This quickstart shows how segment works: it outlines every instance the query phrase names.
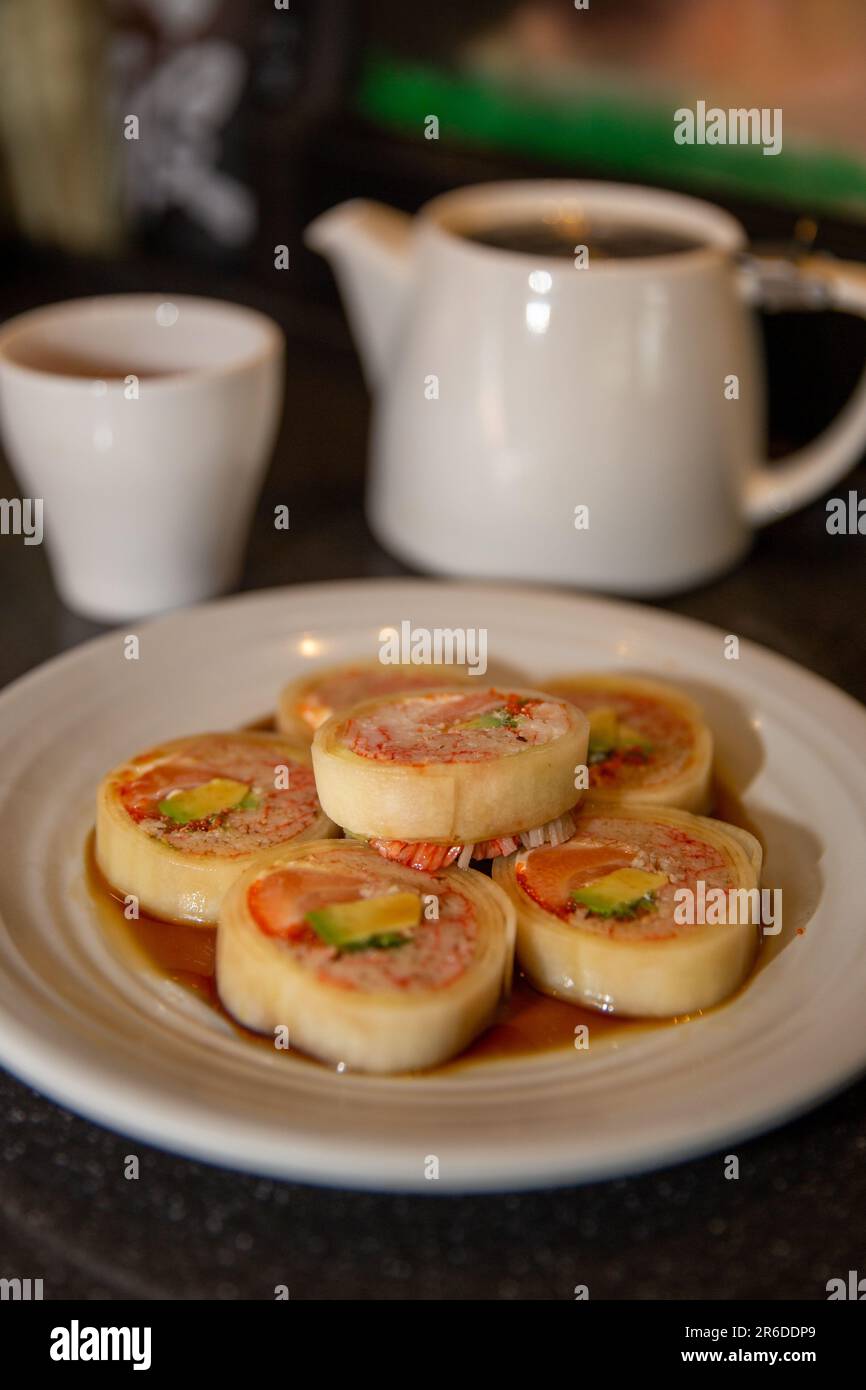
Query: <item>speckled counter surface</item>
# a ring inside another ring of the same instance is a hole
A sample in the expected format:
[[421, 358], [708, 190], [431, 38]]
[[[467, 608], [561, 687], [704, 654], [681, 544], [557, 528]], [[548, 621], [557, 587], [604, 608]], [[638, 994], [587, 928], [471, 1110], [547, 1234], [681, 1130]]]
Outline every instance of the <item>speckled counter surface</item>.
[[[97, 1129], [4, 1078], [0, 1238], [3, 1268], [44, 1280], [45, 1298], [273, 1299], [275, 1285], [287, 1284], [292, 1299], [572, 1299], [575, 1284], [587, 1284], [591, 1298], [824, 1298], [827, 1279], [863, 1266], [866, 1199], [866, 1083], [773, 1135], [738, 1146], [740, 1178], [726, 1181], [721, 1154], [644, 1177], [549, 1192], [468, 1197], [396, 1196], [313, 1189], [245, 1176], [166, 1156]], [[124, 1156], [134, 1151], [141, 1158], [138, 1181], [123, 1178]]]
[[[275, 1284], [286, 1284], [293, 1298], [572, 1298], [575, 1284], [587, 1284], [591, 1298], [824, 1298], [827, 1279], [866, 1267], [866, 1081], [781, 1129], [733, 1148], [740, 1158], [739, 1180], [725, 1180], [722, 1153], [654, 1174], [584, 1187], [518, 1195], [400, 1197], [308, 1188], [244, 1176], [158, 1153], [69, 1114], [0, 1073], [0, 1274], [44, 1279], [45, 1298], [273, 1298]], [[324, 353], [289, 360], [287, 424], [260, 507], [244, 587], [405, 572], [371, 541], [360, 515], [360, 476], [341, 473], [340, 457], [362, 458], [366, 403], [355, 370], [344, 362], [336, 410], [330, 357]], [[745, 565], [719, 582], [665, 605], [770, 646], [866, 700], [866, 641], [863, 625], [866, 537], [828, 537], [822, 503], [765, 531]], [[42, 551], [0, 540], [0, 685], [100, 629], [64, 611], [53, 592]], [[288, 486], [292, 506], [292, 548], [279, 545], [269, 519]], [[138, 1181], [124, 1179], [124, 1157], [133, 1152], [141, 1158]], [[17, 495], [0, 460], [0, 496]], [[846, 483], [866, 496], [866, 469]], [[300, 452], [308, 464], [300, 477], [293, 463]]]

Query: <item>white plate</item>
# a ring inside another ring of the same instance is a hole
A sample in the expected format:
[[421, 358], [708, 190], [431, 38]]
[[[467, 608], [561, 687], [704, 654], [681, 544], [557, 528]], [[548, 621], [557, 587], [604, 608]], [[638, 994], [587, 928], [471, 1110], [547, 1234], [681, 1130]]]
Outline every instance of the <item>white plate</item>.
[[[774, 655], [742, 641], [738, 660], [726, 660], [723, 633], [655, 610], [547, 592], [405, 580], [292, 588], [249, 595], [170, 616], [140, 629], [140, 660], [126, 660], [122, 633], [109, 634], [45, 665], [0, 695], [0, 1060], [35, 1087], [91, 1118], [148, 1142], [230, 1166], [321, 1183], [428, 1191], [538, 1186], [630, 1172], [729, 1144], [815, 1103], [866, 1066], [866, 910], [861, 879], [866, 827], [866, 710], [830, 686]], [[724, 759], [768, 845], [764, 884], [783, 887], [786, 924], [750, 985], [731, 1004], [683, 1026], [617, 1036], [592, 1048], [470, 1066], [424, 1077], [379, 1078], [337, 1073], [247, 1043], [185, 989], [154, 973], [102, 930], [86, 887], [82, 860], [98, 780], [104, 769], [165, 736], [245, 724], [270, 710], [280, 684], [314, 659], [332, 662], [375, 649], [378, 630], [406, 619], [421, 627], [487, 627], [491, 654], [541, 676], [569, 668], [621, 666], [680, 678], [704, 702]], [[428, 1154], [439, 1157], [439, 1182], [424, 1178]]]

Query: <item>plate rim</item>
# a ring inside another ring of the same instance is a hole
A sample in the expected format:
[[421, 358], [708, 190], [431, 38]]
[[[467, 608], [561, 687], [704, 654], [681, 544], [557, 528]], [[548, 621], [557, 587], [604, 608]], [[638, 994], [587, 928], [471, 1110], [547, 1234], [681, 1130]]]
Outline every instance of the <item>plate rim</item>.
[[[445, 578], [371, 576], [354, 579], [340, 579], [264, 587], [247, 590], [176, 609], [141, 620], [130, 619], [58, 652], [0, 687], [0, 713], [8, 697], [31, 684], [38, 685], [59, 666], [76, 664], [91, 652], [111, 642], [119, 632], [135, 625], [140, 633], [149, 633], [196, 616], [277, 599], [301, 591], [314, 595], [359, 587], [415, 587], [419, 589], [462, 590], [473, 595], [510, 595], [520, 598], [556, 599], [567, 604], [573, 602], [595, 608], [623, 611], [640, 616], [641, 621], [669, 623], [698, 632], [726, 635], [718, 625], [648, 603], [554, 585], [479, 581]], [[854, 716], [866, 720], [866, 705], [845, 689], [788, 656], [750, 638], [738, 636], [739, 647], [761, 662], [785, 668], [818, 685], [831, 697], [846, 703]]]

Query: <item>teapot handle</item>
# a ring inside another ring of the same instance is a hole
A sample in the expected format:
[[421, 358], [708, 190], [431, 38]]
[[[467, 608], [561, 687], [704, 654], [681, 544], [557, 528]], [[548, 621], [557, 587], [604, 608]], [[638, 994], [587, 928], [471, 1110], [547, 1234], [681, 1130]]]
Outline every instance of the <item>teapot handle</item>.
[[[850, 471], [866, 447], [866, 374], [865, 370], [846, 404], [833, 421], [815, 440], [772, 465], [757, 465], [746, 480], [745, 514], [752, 524], [761, 526], [809, 503]], [[866, 266], [837, 260], [827, 255], [812, 255], [793, 261], [782, 258], [747, 255], [739, 266], [741, 292], [750, 304], [774, 310], [834, 310], [866, 317]]]

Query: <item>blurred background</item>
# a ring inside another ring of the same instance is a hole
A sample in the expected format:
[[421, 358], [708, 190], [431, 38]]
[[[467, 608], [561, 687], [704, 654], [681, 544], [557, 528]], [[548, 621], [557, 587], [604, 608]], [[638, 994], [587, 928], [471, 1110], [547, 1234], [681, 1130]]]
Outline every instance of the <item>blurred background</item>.
[[[567, 0], [438, 0], [434, 7], [383, 0], [4, 0], [0, 7], [0, 318], [59, 298], [126, 290], [211, 294], [260, 307], [280, 321], [288, 337], [287, 392], [282, 431], [259, 511], [265, 518], [280, 501], [292, 507], [291, 538], [260, 524], [250, 547], [244, 586], [403, 570], [370, 540], [361, 515], [368, 408], [361, 372], [329, 268], [302, 245], [302, 228], [317, 212], [349, 196], [374, 197], [412, 211], [433, 195], [458, 184], [514, 176], [589, 176], [664, 186], [708, 197], [740, 216], [756, 244], [815, 248], [866, 260], [866, 4], [852, 0], [593, 0], [586, 11]], [[848, 395], [866, 358], [866, 325], [848, 316], [794, 313], [764, 318], [770, 366], [770, 455], [804, 444], [828, 422]], [[758, 146], [677, 146], [672, 139], [672, 110], [701, 98], [709, 105], [779, 106], [784, 110], [784, 153], [766, 158]], [[830, 547], [816, 506], [761, 535], [757, 555], [772, 559], [787, 536], [786, 577], [819, 555], [828, 572], [844, 564], [858, 538], [836, 538]], [[41, 548], [6, 547], [1, 560], [26, 579], [58, 646], [91, 628], [55, 609]], [[22, 670], [47, 652], [30, 614], [20, 632]], [[425, 139], [425, 117], [438, 116], [439, 139]], [[289, 248], [289, 269], [275, 268], [276, 246]], [[139, 118], [139, 139], [127, 139], [129, 114]], [[16, 496], [5, 474], [0, 491]]]

